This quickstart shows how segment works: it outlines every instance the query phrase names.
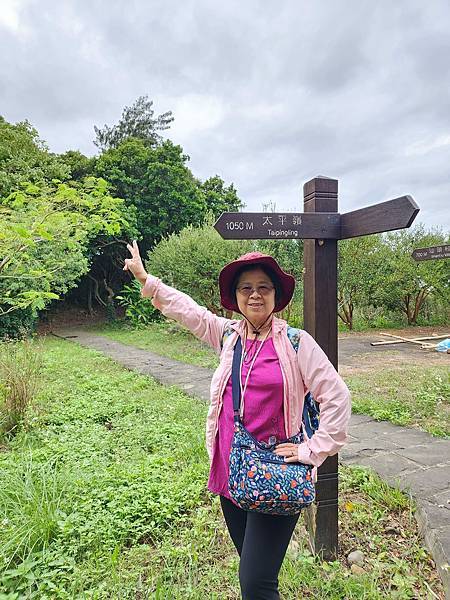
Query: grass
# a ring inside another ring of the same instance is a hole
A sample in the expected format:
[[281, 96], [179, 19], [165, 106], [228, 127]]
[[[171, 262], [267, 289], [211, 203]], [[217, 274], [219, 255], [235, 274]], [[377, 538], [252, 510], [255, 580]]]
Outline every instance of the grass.
[[31, 553], [48, 550], [51, 542], [54, 538], [59, 528], [59, 520], [62, 515], [61, 506], [63, 502], [64, 484], [60, 479], [59, 474], [51, 463], [45, 463], [39, 466], [25, 459], [20, 464], [19, 468], [8, 473], [5, 478], [5, 487], [0, 493], [3, 518], [2, 525], [4, 531], [2, 553], [7, 561], [6, 567], [25, 561]]
[[450, 377], [448, 365], [424, 367], [419, 367], [404, 364], [396, 368], [378, 368], [356, 375], [348, 375], [345, 379], [352, 393], [352, 412], [367, 414], [379, 420], [386, 420], [398, 425], [420, 428], [435, 436], [444, 437], [450, 437]]
[[[387, 420], [398, 425], [418, 428], [440, 437], [448, 437], [450, 433], [450, 379], [448, 366], [412, 366], [406, 363], [393, 368], [387, 367], [380, 368], [378, 363], [374, 370], [365, 370], [361, 373], [344, 377], [352, 392], [352, 412], [367, 414], [379, 420]], [[143, 329], [132, 329], [123, 324], [97, 327], [96, 331], [100, 334], [123, 343], [137, 346], [183, 362], [205, 367], [214, 368], [218, 365], [218, 359], [214, 352], [177, 324], [159, 323]]]
[[[26, 598], [51, 599], [204, 599], [231, 600], [239, 598], [237, 579], [238, 562], [221, 517], [218, 499], [205, 491], [208, 463], [202, 437], [207, 407], [175, 389], [161, 387], [148, 378], [126, 371], [100, 354], [60, 340], [46, 340], [44, 347], [44, 385], [39, 396], [40, 407], [27, 430], [20, 431], [0, 452], [0, 598], [11, 600]], [[309, 554], [303, 524], [299, 522], [280, 576], [280, 588], [284, 598], [368, 599], [429, 597], [430, 589], [440, 598], [443, 592], [431, 560], [418, 536], [412, 505], [407, 497], [387, 487], [374, 474], [359, 468], [341, 469], [340, 525], [342, 546], [339, 560], [328, 564]], [[357, 547], [367, 556], [363, 572], [355, 575], [349, 569], [344, 556]]]

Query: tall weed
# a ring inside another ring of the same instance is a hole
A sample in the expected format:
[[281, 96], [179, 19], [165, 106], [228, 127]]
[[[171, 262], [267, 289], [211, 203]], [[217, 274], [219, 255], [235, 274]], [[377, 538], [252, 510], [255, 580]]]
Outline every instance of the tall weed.
[[60, 529], [60, 522], [64, 516], [61, 506], [64, 490], [64, 486], [54, 466], [49, 463], [35, 464], [30, 458], [13, 471], [4, 470], [2, 474], [2, 484], [0, 488], [0, 522], [2, 526], [0, 530], [0, 570], [9, 568], [28, 559], [32, 553], [45, 551]]
[[40, 387], [43, 356], [41, 345], [36, 342], [25, 341], [8, 341], [0, 344], [0, 433], [10, 437], [14, 436], [20, 428], [26, 424], [28, 410], [35, 398]]

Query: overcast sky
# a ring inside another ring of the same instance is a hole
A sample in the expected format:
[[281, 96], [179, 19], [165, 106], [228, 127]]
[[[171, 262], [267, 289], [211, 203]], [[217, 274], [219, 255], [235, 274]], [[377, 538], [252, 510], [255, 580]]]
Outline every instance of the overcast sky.
[[125, 105], [131, 105], [139, 95], [148, 95], [154, 102], [156, 114], [171, 110], [176, 119], [167, 135], [190, 155], [192, 172], [203, 180], [217, 173], [228, 183], [233, 181], [248, 210], [261, 211], [264, 203], [275, 202], [277, 210], [302, 210], [302, 184], [318, 174], [339, 179], [339, 208], [344, 212], [410, 193], [422, 209], [415, 221], [450, 229], [450, 2], [446, 0], [406, 0], [394, 3], [390, 0], [321, 0], [238, 1], [186, 0], [0, 0], [0, 113], [10, 122], [29, 119], [53, 152], [77, 149], [88, 155], [95, 154], [93, 125], [116, 124]]

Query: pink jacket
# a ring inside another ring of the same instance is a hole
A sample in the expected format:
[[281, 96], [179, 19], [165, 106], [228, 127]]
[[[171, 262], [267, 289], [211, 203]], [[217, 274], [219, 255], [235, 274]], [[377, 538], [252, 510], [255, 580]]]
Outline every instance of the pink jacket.
[[[288, 438], [300, 430], [305, 392], [310, 391], [320, 406], [320, 426], [316, 433], [299, 446], [298, 455], [301, 462], [318, 466], [329, 456], [337, 453], [346, 441], [351, 409], [349, 390], [321, 348], [306, 331], [301, 330], [299, 348], [296, 354], [286, 332], [287, 322], [274, 316], [272, 330], [274, 347], [278, 355], [284, 383], [284, 408], [285, 430]], [[234, 344], [238, 335], [243, 335], [245, 320], [231, 320], [215, 315], [204, 307], [199, 306], [190, 296], [163, 283], [159, 278], [149, 275], [142, 290], [142, 296], [152, 298], [152, 304], [166, 316], [179, 322], [185, 326], [197, 337], [212, 347], [220, 356], [220, 363], [212, 378], [211, 385], [211, 398], [206, 425], [206, 445], [210, 460], [212, 459], [224, 389], [231, 373]], [[236, 332], [227, 337], [221, 349], [224, 329], [229, 326]]]

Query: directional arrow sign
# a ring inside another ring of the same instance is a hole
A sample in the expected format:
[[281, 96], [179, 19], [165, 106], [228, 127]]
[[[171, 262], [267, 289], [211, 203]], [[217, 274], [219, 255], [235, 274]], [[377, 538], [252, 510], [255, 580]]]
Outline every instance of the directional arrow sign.
[[450, 258], [450, 245], [440, 245], [431, 247], [415, 249], [412, 253], [412, 257], [417, 261], [421, 261], [428, 260]]
[[220, 235], [225, 239], [338, 239], [340, 235], [340, 215], [336, 213], [234, 213], [228, 212], [221, 215], [214, 226]]
[[411, 225], [419, 211], [419, 207], [411, 196], [407, 195], [395, 199], [357, 210], [347, 213], [341, 215], [341, 233], [340, 238], [343, 239], [405, 228], [407, 228]]

